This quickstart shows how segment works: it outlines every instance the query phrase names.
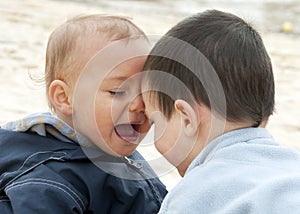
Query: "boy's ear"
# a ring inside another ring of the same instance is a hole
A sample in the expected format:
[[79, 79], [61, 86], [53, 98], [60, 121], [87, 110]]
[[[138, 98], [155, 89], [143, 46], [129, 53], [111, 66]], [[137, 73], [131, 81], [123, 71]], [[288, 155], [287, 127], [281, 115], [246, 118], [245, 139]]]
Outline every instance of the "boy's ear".
[[199, 123], [199, 119], [197, 111], [197, 109], [194, 109], [190, 104], [183, 100], [179, 100], [181, 99], [177, 100], [176, 100], [174, 104], [175, 108], [180, 114], [183, 121], [184, 131], [185, 132], [187, 136], [194, 136], [198, 131]]
[[72, 104], [71, 99], [72, 94], [70, 88], [64, 81], [59, 80], [56, 80], [52, 81], [49, 87], [49, 96], [50, 100], [56, 111], [58, 111], [67, 116], [71, 115], [72, 113]]

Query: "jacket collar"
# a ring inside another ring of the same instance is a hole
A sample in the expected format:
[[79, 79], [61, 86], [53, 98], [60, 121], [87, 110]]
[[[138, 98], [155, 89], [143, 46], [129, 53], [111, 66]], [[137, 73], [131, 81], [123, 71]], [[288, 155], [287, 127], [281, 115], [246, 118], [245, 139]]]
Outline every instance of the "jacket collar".
[[87, 138], [83, 136], [78, 133], [72, 128], [67, 124], [49, 112], [39, 112], [41, 113], [36, 113], [29, 115], [22, 119], [10, 122], [9, 122], [1, 126], [2, 130], [3, 129], [20, 132], [33, 132], [41, 136], [50, 136], [60, 141], [78, 144], [82, 146], [92, 146], [93, 144]]

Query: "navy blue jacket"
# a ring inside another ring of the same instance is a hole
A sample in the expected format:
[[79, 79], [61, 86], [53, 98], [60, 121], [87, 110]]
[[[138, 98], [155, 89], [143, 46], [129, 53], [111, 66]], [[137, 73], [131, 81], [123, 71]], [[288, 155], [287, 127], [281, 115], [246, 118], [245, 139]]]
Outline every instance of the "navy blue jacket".
[[[51, 213], [59, 214], [78, 213], [139, 213], [157, 213], [160, 207], [162, 201], [167, 192], [164, 186], [158, 178], [150, 178], [154, 173], [145, 163], [141, 164], [136, 164], [134, 160], [111, 156], [99, 150], [92, 156], [93, 162], [89, 159], [79, 145], [60, 141], [32, 133], [16, 132], [0, 129], [0, 214], [13, 213], [19, 214], [38, 213], [44, 214]], [[106, 163], [108, 168], [117, 164], [124, 173], [132, 174], [136, 174], [136, 179], [126, 179], [115, 176], [97, 166], [97, 163]], [[134, 155], [142, 158], [136, 151]]]

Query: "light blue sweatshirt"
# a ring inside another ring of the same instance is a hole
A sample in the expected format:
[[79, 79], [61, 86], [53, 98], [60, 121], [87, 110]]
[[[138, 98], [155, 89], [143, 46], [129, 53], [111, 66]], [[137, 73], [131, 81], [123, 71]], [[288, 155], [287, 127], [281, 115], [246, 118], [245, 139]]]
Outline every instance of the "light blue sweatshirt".
[[248, 128], [229, 132], [217, 138], [210, 143], [205, 148], [195, 159], [190, 165], [184, 177], [175, 188], [170, 191], [163, 202], [160, 213], [170, 213], [187, 214], [200, 213], [207, 214], [211, 213], [216, 214], [245, 214], [249, 213], [262, 214], [289, 214], [300, 213], [300, 153], [295, 150], [279, 145], [271, 136], [266, 129], [260, 128]]

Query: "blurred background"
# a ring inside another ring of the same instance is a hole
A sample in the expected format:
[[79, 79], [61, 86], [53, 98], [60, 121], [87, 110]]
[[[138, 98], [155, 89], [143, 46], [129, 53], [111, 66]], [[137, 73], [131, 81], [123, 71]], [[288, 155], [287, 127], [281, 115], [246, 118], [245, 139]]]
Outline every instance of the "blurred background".
[[[47, 111], [48, 109], [45, 97], [44, 86], [31, 80], [29, 74], [35, 77], [42, 77], [44, 70], [44, 60], [47, 41], [49, 35], [55, 28], [69, 18], [81, 14], [101, 13], [128, 16], [149, 35], [162, 35], [180, 20], [194, 13], [201, 12], [207, 9], [218, 9], [236, 14], [252, 24], [261, 34], [273, 62], [276, 84], [276, 112], [272, 117], [267, 127], [278, 141], [283, 144], [300, 150], [300, 113], [299, 109], [300, 73], [300, 1], [296, 0], [250, 0], [246, 1], [240, 0], [139, 0], [132, 1], [118, 0], [75, 0], [71, 1], [63, 0], [12, 0], [8, 1], [0, 0], [0, 124], [16, 119], [37, 111]], [[176, 170], [168, 166], [162, 170], [154, 166], [169, 189], [180, 180]], [[139, 149], [149, 161], [156, 159], [161, 156], [156, 153], [152, 141], [151, 132], [141, 145]]]

